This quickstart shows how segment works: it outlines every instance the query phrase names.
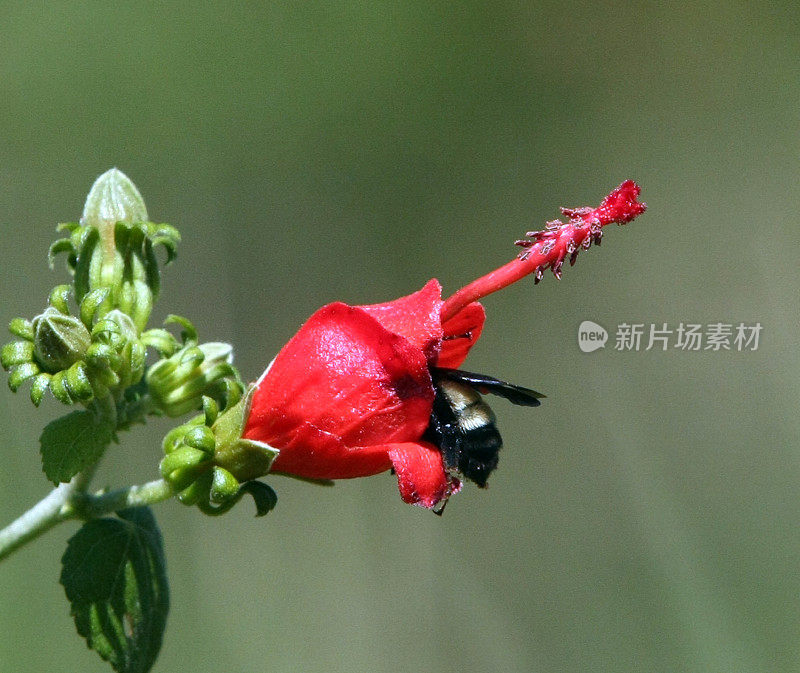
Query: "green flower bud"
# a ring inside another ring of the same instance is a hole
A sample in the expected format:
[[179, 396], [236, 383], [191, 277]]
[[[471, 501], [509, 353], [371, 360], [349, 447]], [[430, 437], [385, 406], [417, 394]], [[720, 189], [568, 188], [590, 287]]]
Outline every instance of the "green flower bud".
[[81, 305], [81, 317], [88, 328], [111, 310], [118, 309], [130, 316], [137, 330], [141, 332], [146, 326], [160, 287], [160, 269], [154, 248], [162, 244], [167, 252], [167, 263], [173, 259], [180, 236], [177, 230], [169, 225], [147, 222], [147, 211], [140, 193], [130, 179], [117, 169], [111, 169], [96, 179], [87, 197], [80, 223], [66, 223], [59, 225], [59, 230], [69, 231], [69, 237], [60, 239], [51, 245], [49, 255], [51, 266], [55, 255], [67, 252], [67, 264], [74, 277], [75, 297]]
[[[230, 344], [211, 342], [195, 346], [190, 342], [169, 358], [159, 361], [149, 369], [146, 379], [155, 406], [168, 416], [173, 417], [201, 408], [204, 396], [225, 396], [214, 394], [220, 391], [230, 396], [231, 392], [242, 394], [237, 370], [232, 366], [233, 350]], [[233, 382], [233, 392], [229, 384]]]
[[183, 505], [192, 506], [209, 499], [210, 486], [213, 476], [212, 472], [206, 472], [178, 494], [178, 499]]
[[[15, 391], [26, 381], [31, 381], [30, 399], [38, 407], [47, 389], [51, 389], [55, 398], [65, 404], [70, 405], [77, 401], [89, 402], [99, 390], [114, 384], [120, 379], [113, 371], [92, 365], [92, 354], [99, 349], [110, 349], [117, 360], [116, 352], [104, 345], [91, 343], [92, 337], [81, 320], [68, 314], [67, 300], [70, 294], [69, 286], [57, 286], [52, 292], [50, 298], [51, 306], [30, 322], [19, 319], [12, 321], [11, 330], [26, 340], [7, 343], [0, 351], [0, 363], [10, 371], [8, 382], [11, 389]], [[143, 358], [138, 372], [140, 378], [144, 367]]]
[[26, 381], [34, 377], [40, 373], [39, 366], [32, 362], [27, 362], [13, 368], [9, 376], [8, 383], [10, 389], [14, 392]]
[[[139, 338], [146, 326], [160, 287], [160, 270], [155, 248], [164, 246], [168, 263], [173, 259], [181, 235], [170, 225], [149, 222], [143, 199], [134, 184], [120, 171], [113, 169], [97, 178], [87, 197], [80, 222], [62, 223], [57, 228], [67, 235], [50, 245], [48, 256], [51, 267], [56, 254], [65, 253], [68, 269], [74, 277], [72, 284], [57, 285], [50, 294], [48, 309], [31, 321], [20, 318], [11, 321], [9, 329], [19, 340], [0, 348], [0, 364], [9, 371], [9, 385], [14, 390], [27, 381], [31, 382], [31, 399], [37, 407], [48, 387], [62, 403], [89, 402], [94, 397], [118, 408], [126, 425], [135, 422], [145, 414], [154, 412], [146, 385], [139, 386], [146, 369], [147, 346], [153, 346], [162, 356], [174, 354], [181, 345], [164, 330], [151, 331], [144, 340]], [[238, 375], [224, 356], [197, 349], [197, 363], [189, 357], [179, 368], [181, 376], [201, 367], [205, 381], [201, 388], [227, 404], [241, 395], [241, 386]], [[189, 386], [179, 393], [178, 405], [190, 398], [194, 408], [195, 390]], [[69, 314], [72, 298], [78, 303], [78, 317]], [[138, 388], [129, 401], [129, 390]]]
[[83, 323], [89, 328], [98, 320], [110, 310], [109, 305], [109, 298], [111, 295], [111, 289], [107, 287], [103, 287], [93, 290], [84, 296], [80, 303], [80, 316]]
[[165, 456], [162, 460], [159, 467], [162, 476], [172, 485], [175, 490], [184, 490], [204, 472], [211, 467], [210, 458], [206, 452], [187, 446], [182, 447]]
[[186, 445], [203, 451], [209, 455], [213, 455], [215, 448], [215, 438], [212, 429], [205, 425], [200, 425], [186, 432], [183, 440]]
[[77, 400], [85, 402], [90, 400], [93, 396], [94, 392], [93, 387], [86, 370], [86, 365], [82, 362], [78, 362], [68, 369], [60, 371], [53, 375], [50, 381], [50, 388], [54, 396], [60, 401], [65, 404], [70, 404]]
[[5, 370], [7, 370], [14, 366], [32, 361], [34, 356], [34, 345], [32, 341], [16, 341], [4, 345], [0, 351], [0, 362]]
[[161, 356], [167, 358], [171, 356], [180, 348], [180, 344], [175, 337], [166, 330], [161, 328], [155, 328], [142, 333], [140, 337], [140, 341], [147, 346], [152, 348], [158, 352]]
[[50, 384], [51, 378], [49, 374], [40, 374], [33, 378], [30, 394], [30, 399], [37, 408], [40, 404], [46, 391]]
[[215, 466], [212, 472], [212, 481], [209, 493], [209, 500], [211, 504], [217, 505], [221, 505], [238, 495], [240, 486], [239, 481], [229, 472], [223, 468]]
[[121, 308], [130, 315], [137, 328], [141, 331], [146, 327], [153, 307], [154, 301], [153, 293], [147, 283], [142, 280], [135, 279], [131, 281], [125, 281], [122, 286], [119, 303]]
[[195, 427], [204, 423], [204, 416], [200, 415], [193, 418], [188, 422], [169, 431], [162, 442], [162, 447], [165, 454], [169, 454], [184, 445], [184, 438], [187, 433]]
[[86, 200], [81, 220], [82, 224], [101, 228], [109, 225], [112, 229], [112, 244], [113, 242], [113, 227], [118, 222], [124, 222], [130, 224], [148, 221], [148, 215], [142, 196], [134, 184], [126, 175], [116, 168], [112, 168], [98, 177], [90, 190]]
[[34, 334], [33, 326], [31, 322], [22, 318], [14, 318], [9, 324], [8, 330], [15, 336], [33, 342]]
[[111, 374], [102, 376], [102, 382], [106, 385], [115, 385], [118, 381], [115, 371], [119, 368], [121, 361], [121, 356], [114, 347], [103, 343], [93, 343], [87, 351], [85, 358], [86, 362], [97, 372], [108, 372]]
[[103, 319], [97, 322], [92, 331], [92, 340], [101, 343], [107, 344], [120, 351], [125, 344], [134, 341], [138, 339], [138, 332], [131, 318], [122, 311], [115, 309], [106, 314]]
[[139, 342], [135, 325], [130, 317], [118, 309], [114, 309], [97, 322], [92, 330], [92, 344], [87, 351], [85, 359], [91, 370], [93, 380], [110, 388], [126, 388], [139, 382], [144, 376], [146, 352], [145, 346]]
[[51, 292], [49, 298], [49, 305], [55, 308], [63, 314], [69, 314], [68, 300], [72, 294], [72, 285], [57, 285]]
[[37, 362], [47, 372], [54, 373], [68, 368], [81, 359], [90, 345], [91, 337], [87, 329], [78, 318], [64, 314], [54, 307], [49, 307], [41, 314], [33, 319], [34, 335], [34, 355]]

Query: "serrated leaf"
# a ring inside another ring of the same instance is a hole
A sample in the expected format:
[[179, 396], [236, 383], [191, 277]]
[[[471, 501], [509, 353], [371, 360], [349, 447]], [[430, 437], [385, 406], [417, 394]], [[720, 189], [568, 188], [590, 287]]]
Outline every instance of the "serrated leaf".
[[92, 411], [75, 411], [49, 423], [44, 429], [39, 439], [44, 471], [48, 478], [55, 483], [68, 481], [79, 472], [93, 464], [98, 460], [112, 439], [112, 429], [108, 424], [102, 422]]
[[78, 632], [97, 653], [120, 673], [147, 673], [152, 667], [160, 651], [169, 607], [169, 593], [162, 539], [154, 517], [148, 507], [118, 511], [118, 518], [105, 518], [89, 521], [70, 539], [62, 561], [61, 583], [65, 589]]

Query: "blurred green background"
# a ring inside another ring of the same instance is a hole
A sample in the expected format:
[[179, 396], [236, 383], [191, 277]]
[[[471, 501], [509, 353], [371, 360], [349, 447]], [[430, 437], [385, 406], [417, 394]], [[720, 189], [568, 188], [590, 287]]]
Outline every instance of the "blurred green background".
[[[51, 286], [66, 279], [62, 264], [48, 272], [44, 255], [58, 221], [77, 219], [93, 178], [115, 165], [137, 182], [153, 219], [178, 225], [184, 237], [177, 264], [167, 270], [155, 320], [173, 311], [194, 319], [204, 339], [232, 341], [243, 375], [253, 379], [308, 315], [325, 302], [380, 302], [415, 290], [435, 275], [449, 292], [512, 257], [514, 239], [557, 215], [557, 206], [592, 205], [626, 177], [640, 181], [649, 213], [624, 229], [614, 229], [557, 282], [550, 275], [537, 287], [529, 280], [486, 300], [488, 327], [468, 366], [546, 392], [543, 407], [530, 411], [495, 402], [506, 446], [488, 492], [467, 486], [441, 517], [402, 504], [392, 475], [339, 483], [329, 490], [274, 477], [281, 501], [273, 515], [256, 520], [250, 502], [215, 520], [171, 502], [155, 507], [166, 541], [173, 606], [157, 671], [481, 672], [486, 671], [800, 671], [800, 416], [798, 408], [798, 169], [800, 165], [800, 14], [795, 3], [428, 2], [142, 3], [0, 3], [0, 322], [39, 312]], [[68, 523], [17, 553], [0, 566], [0, 672], [110, 671], [77, 637], [58, 580], [60, 555], [76, 525]], [[36, 446], [41, 427], [64, 410], [51, 399], [37, 412], [23, 395], [0, 390], [3, 435], [0, 512], [9, 521], [48, 492]], [[614, 351], [613, 330], [621, 323], [762, 323], [761, 343], [755, 352]], [[166, 421], [133, 431], [105, 459], [99, 482], [116, 486], [154, 478]], [[605, 350], [586, 355], [577, 348], [577, 325], [588, 318], [613, 332]]]

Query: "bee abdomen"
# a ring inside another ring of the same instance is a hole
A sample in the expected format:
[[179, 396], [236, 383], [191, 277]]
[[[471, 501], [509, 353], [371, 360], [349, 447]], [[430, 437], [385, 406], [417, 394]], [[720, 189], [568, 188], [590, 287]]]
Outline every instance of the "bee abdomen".
[[491, 409], [482, 399], [481, 395], [470, 386], [452, 381], [439, 381], [436, 387], [436, 397], [427, 436], [441, 448], [446, 467], [455, 470], [481, 487], [485, 487], [488, 477], [498, 464], [498, 452], [502, 445], [502, 440], [495, 424], [495, 416]]

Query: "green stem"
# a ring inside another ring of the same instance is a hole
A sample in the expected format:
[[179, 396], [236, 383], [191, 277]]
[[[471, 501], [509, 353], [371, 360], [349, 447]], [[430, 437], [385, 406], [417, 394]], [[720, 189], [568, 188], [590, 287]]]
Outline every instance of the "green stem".
[[113, 428], [117, 428], [117, 410], [116, 403], [113, 396], [110, 392], [106, 391], [104, 395], [96, 396], [90, 404], [96, 413], [105, 423]]
[[159, 479], [144, 484], [131, 486], [107, 493], [100, 493], [92, 495], [84, 495], [81, 499], [80, 506], [81, 514], [86, 518], [95, 518], [121, 509], [145, 506], [164, 501], [175, 495], [175, 492], [167, 481]]
[[80, 473], [68, 483], [59, 485], [46, 497], [0, 532], [0, 561], [7, 556], [30, 541], [40, 536], [61, 522], [72, 519], [86, 519], [98, 517], [125, 508], [143, 506], [163, 501], [175, 495], [171, 487], [165, 480], [157, 480], [141, 485], [132, 486], [107, 493], [87, 494], [83, 491], [89, 477]]
[[75, 516], [74, 509], [71, 505], [72, 497], [76, 490], [77, 475], [71, 482], [59, 485], [51, 493], [5, 528], [0, 533], [0, 560], [31, 540], [38, 537], [59, 523]]

